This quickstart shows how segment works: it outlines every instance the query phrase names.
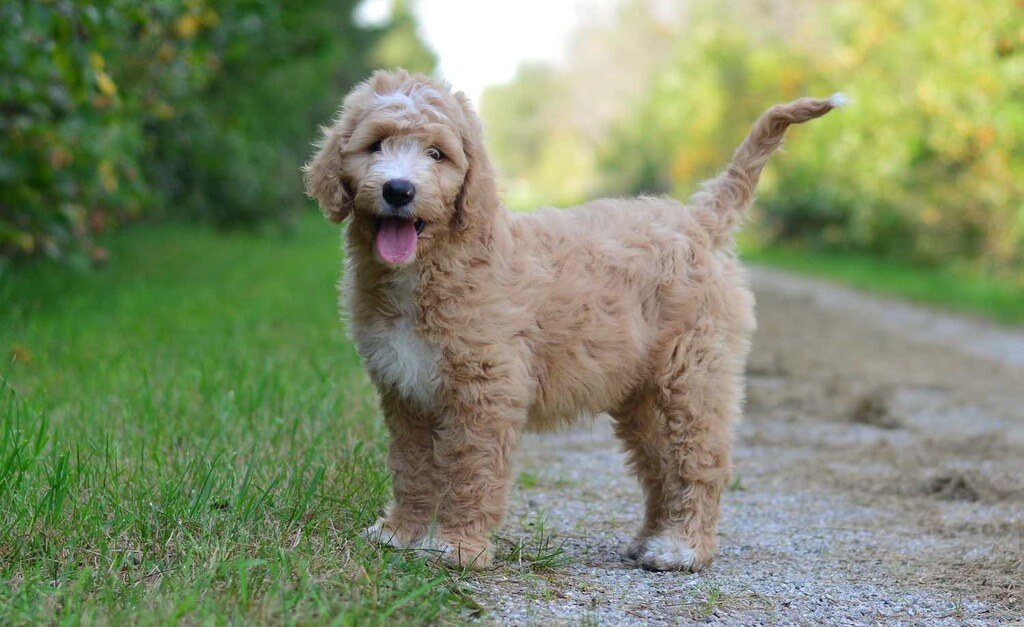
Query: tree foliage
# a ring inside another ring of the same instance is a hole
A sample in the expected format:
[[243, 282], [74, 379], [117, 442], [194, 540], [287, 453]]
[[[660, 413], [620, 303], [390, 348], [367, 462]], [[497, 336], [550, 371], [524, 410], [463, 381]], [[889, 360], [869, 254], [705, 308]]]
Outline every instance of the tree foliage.
[[282, 217], [301, 203], [300, 166], [317, 123], [330, 116], [342, 94], [376, 64], [411, 65], [430, 71], [436, 59], [417, 38], [409, 10], [396, 11], [393, 22], [379, 27], [358, 25], [352, 15], [359, 0], [217, 0], [161, 0], [153, 3], [127, 0], [15, 0], [0, 5], [0, 255], [41, 253], [81, 260], [84, 253], [104, 254], [91, 244], [91, 235], [136, 217], [155, 216], [202, 220], [221, 225], [247, 225]]
[[[784, 158], [774, 160], [762, 185], [755, 231], [764, 238], [813, 246], [853, 249], [925, 263], [967, 263], [1000, 274], [1017, 274], [1024, 265], [1024, 13], [1018, 3], [990, 0], [967, 3], [938, 0], [885, 0], [880, 2], [776, 0], [758, 4], [694, 0], [688, 10], [663, 23], [675, 43], [670, 53], [638, 71], [651, 77], [641, 94], [621, 93], [629, 109], [602, 127], [590, 145], [598, 156], [592, 170], [548, 172], [547, 176], [586, 181], [586, 193], [672, 193], [685, 198], [698, 181], [720, 169], [760, 111], [776, 101], [843, 90], [853, 97], [855, 105], [823, 121], [793, 130]], [[487, 122], [498, 136], [516, 134], [497, 116]], [[654, 12], [658, 2], [633, 2], [630, 10]], [[571, 78], [554, 72], [554, 84], [572, 84]]]

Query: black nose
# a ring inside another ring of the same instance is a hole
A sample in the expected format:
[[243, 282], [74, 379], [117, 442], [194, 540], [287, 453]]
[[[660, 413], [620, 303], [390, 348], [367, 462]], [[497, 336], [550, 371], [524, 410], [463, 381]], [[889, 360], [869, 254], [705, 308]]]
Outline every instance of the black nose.
[[393, 179], [386, 182], [383, 187], [383, 197], [392, 207], [402, 207], [410, 203], [413, 199], [415, 195], [415, 187], [410, 181], [403, 179]]

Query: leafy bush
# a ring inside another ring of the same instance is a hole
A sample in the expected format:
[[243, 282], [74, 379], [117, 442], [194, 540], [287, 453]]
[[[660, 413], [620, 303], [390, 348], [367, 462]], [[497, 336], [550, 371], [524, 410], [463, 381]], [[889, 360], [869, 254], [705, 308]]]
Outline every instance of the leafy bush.
[[413, 64], [430, 71], [435, 57], [417, 41], [395, 44], [415, 35], [409, 12], [401, 4], [392, 24], [381, 27], [358, 26], [351, 15], [359, 0], [315, 0], [303, 3], [268, 0], [168, 0], [141, 3], [130, 0], [17, 0], [0, 5], [0, 248], [1, 256], [41, 253], [81, 260], [87, 252], [100, 259], [105, 253], [90, 244], [92, 234], [143, 215], [202, 220], [221, 225], [249, 224], [282, 217], [302, 202], [299, 170], [317, 123], [329, 116], [345, 90], [367, 73], [374, 62]]

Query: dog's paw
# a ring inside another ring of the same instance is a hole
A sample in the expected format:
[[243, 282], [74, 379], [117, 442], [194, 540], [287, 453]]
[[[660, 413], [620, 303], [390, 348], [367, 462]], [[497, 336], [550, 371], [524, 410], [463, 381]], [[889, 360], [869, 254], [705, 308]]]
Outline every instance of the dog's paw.
[[454, 552], [454, 546], [447, 541], [436, 537], [428, 537], [423, 539], [413, 547], [417, 550], [432, 554], [436, 557], [443, 559]]
[[408, 542], [404, 541], [398, 531], [389, 526], [384, 518], [380, 518], [372, 525], [364, 529], [360, 534], [366, 539], [383, 545], [398, 549], [407, 548], [411, 545]]
[[642, 553], [646, 550], [648, 538], [646, 537], [637, 537], [624, 547], [622, 555], [625, 559], [634, 561], [638, 559]]
[[430, 553], [434, 556], [454, 567], [481, 570], [491, 565], [491, 550], [488, 542], [480, 543], [455, 542], [439, 537], [430, 537], [419, 542], [416, 548]]
[[658, 571], [681, 571], [696, 572], [705, 566], [710, 559], [702, 558], [684, 539], [661, 536], [656, 536], [646, 540], [646, 545], [635, 559], [643, 569]]

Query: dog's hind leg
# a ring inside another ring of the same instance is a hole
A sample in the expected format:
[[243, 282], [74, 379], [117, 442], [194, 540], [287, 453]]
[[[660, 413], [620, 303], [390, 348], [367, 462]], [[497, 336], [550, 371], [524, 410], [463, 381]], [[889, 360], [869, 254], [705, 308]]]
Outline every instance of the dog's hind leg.
[[637, 392], [623, 405], [612, 413], [615, 423], [615, 434], [622, 442], [627, 454], [627, 463], [637, 476], [643, 490], [645, 501], [644, 520], [634, 540], [625, 548], [624, 555], [629, 559], [636, 559], [643, 551], [649, 538], [661, 531], [665, 517], [664, 504], [663, 479], [665, 472], [663, 460], [664, 452], [664, 428], [659, 422], [663, 414], [655, 410], [657, 395], [653, 389], [646, 389]]
[[720, 497], [730, 478], [732, 429], [738, 416], [741, 393], [742, 355], [737, 356], [731, 342], [711, 326], [702, 329], [698, 326], [676, 340], [668, 362], [657, 382], [659, 395], [657, 411], [662, 414], [664, 463], [662, 482], [664, 518], [657, 533], [649, 538], [636, 559], [642, 567], [655, 570], [699, 570], [711, 562], [717, 547], [716, 529], [719, 516]]
[[439, 497], [439, 476], [434, 457], [433, 443], [435, 426], [433, 417], [410, 406], [394, 394], [384, 393], [381, 399], [382, 408], [390, 437], [387, 465], [393, 474], [393, 500], [384, 516], [363, 532], [366, 537], [398, 548], [414, 546], [427, 535], [435, 514]]

